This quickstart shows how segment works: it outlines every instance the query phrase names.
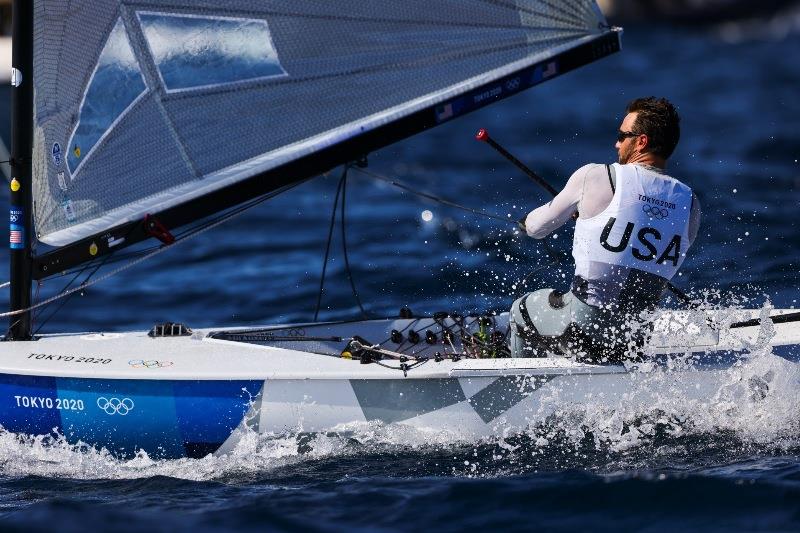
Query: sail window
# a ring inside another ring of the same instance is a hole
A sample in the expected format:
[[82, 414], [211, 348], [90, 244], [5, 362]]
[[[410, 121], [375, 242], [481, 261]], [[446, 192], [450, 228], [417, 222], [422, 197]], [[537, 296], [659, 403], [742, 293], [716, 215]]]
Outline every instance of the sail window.
[[262, 78], [287, 75], [279, 61], [266, 21], [259, 19], [173, 15], [139, 12], [138, 16], [151, 53], [167, 91], [174, 91], [201, 88]]
[[67, 157], [70, 172], [74, 176], [83, 162], [99, 142], [112, 128], [131, 106], [137, 98], [145, 92], [146, 86], [137, 61], [129, 41], [122, 20], [118, 19], [98, 59], [97, 65], [89, 83], [79, 110], [78, 121], [71, 137]]

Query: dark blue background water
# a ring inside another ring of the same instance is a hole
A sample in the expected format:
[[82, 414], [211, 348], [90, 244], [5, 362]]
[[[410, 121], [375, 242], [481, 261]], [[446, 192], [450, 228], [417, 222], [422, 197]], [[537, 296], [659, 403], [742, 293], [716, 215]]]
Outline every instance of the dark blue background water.
[[[98, 451], [82, 452], [0, 434], [0, 510], [3, 527], [27, 531], [96, 528], [123, 530], [309, 529], [313, 530], [505, 527], [512, 529], [616, 529], [621, 528], [800, 529], [800, 411], [791, 390], [764, 411], [662, 420], [652, 413], [636, 413], [637, 434], [626, 430], [592, 439], [601, 428], [583, 420], [562, 419], [528, 434], [477, 444], [458, 444], [380, 429], [352, 436], [293, 436], [271, 442], [256, 438], [236, 457], [157, 462], [144, 457], [122, 463]], [[800, 62], [796, 59], [800, 36], [764, 33], [732, 42], [714, 30], [627, 28], [623, 52], [511, 99], [370, 155], [370, 170], [459, 203], [515, 219], [547, 199], [538, 188], [471, 136], [485, 126], [507, 148], [557, 185], [584, 162], [613, 162], [615, 134], [629, 99], [652, 94], [670, 97], [682, 114], [683, 138], [669, 168], [695, 188], [704, 206], [704, 227], [676, 285], [717, 303], [741, 302], [759, 307], [768, 297], [776, 307], [796, 307], [800, 277], [800, 232], [796, 217], [800, 202]], [[313, 318], [337, 173], [313, 180], [204, 235], [74, 296], [40, 331], [141, 330], [168, 319], [195, 327], [307, 320]], [[417, 311], [504, 309], [520, 291], [547, 284], [567, 285], [571, 265], [565, 260], [521, 283], [534, 268], [553, 262], [541, 244], [514, 234], [513, 227], [419, 199], [353, 171], [347, 189], [348, 252], [355, 283], [370, 316], [392, 316], [404, 304]], [[322, 318], [354, 318], [359, 314], [346, 277], [337, 230], [323, 301]], [[566, 228], [548, 241], [553, 249], [569, 249], [571, 230]], [[42, 287], [42, 296], [57, 293], [66, 279], [54, 279]], [[420, 218], [426, 208], [434, 215], [429, 223]]]

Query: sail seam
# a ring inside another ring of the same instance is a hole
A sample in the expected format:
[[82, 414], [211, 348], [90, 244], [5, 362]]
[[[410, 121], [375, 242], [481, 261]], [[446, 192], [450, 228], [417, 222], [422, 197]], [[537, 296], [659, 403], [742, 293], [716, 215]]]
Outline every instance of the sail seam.
[[[130, 47], [131, 42], [121, 17], [116, 17], [108, 32], [104, 43], [97, 57], [94, 67], [84, 83], [84, 89], [80, 103], [78, 107], [78, 118], [68, 137], [70, 146], [74, 140], [81, 122], [81, 114], [86, 103], [89, 92], [92, 87], [92, 81], [97, 74], [100, 67], [100, 61], [110, 42], [118, 23], [122, 22], [123, 26], [122, 30], [126, 41]], [[115, 118], [95, 142], [75, 168], [73, 171], [69, 164], [69, 153], [70, 147], [67, 145], [67, 154], [65, 159], [70, 172], [71, 179], [75, 179], [89, 157], [95, 150], [107, 138], [109, 134], [122, 119], [141, 99], [147, 93], [148, 89], [147, 83], [142, 73], [141, 68], [137, 60], [137, 65], [140, 75], [145, 86], [143, 90]]]
[[123, 7], [123, 20], [129, 32], [129, 38], [134, 54], [139, 62], [140, 68], [146, 81], [152, 88], [153, 100], [159, 113], [164, 120], [168, 131], [176, 144], [181, 158], [190, 174], [196, 178], [200, 178], [202, 174], [190, 155], [182, 138], [179, 133], [171, 116], [163, 103], [164, 87], [160, 84], [161, 78], [157, 67], [148, 47], [137, 16], [132, 15], [128, 7]]
[[[108, 127], [84, 156], [73, 172], [71, 169], [71, 179], [74, 180], [78, 177], [80, 169], [83, 168], [94, 152], [105, 144], [116, 126], [147, 96], [149, 91], [145, 88], [117, 117], [110, 123]], [[80, 123], [80, 119], [76, 124], [69, 138], [71, 140], [75, 139], [75, 134]]]

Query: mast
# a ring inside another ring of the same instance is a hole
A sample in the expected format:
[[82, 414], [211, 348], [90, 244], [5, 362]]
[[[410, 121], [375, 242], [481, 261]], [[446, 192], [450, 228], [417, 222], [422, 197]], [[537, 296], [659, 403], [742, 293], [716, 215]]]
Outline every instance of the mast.
[[[12, 0], [12, 119], [10, 213], [10, 310], [15, 311], [29, 308], [31, 304], [31, 282], [32, 260], [31, 234], [32, 224], [32, 188], [33, 86], [33, 0]], [[28, 340], [32, 338], [31, 311], [26, 311], [10, 317], [10, 325], [7, 336], [7, 340]]]

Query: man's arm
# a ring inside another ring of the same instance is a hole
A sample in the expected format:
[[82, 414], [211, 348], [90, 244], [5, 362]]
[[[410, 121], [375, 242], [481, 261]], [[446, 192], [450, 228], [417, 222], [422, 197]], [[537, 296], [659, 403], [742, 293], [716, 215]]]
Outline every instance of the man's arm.
[[588, 172], [598, 165], [590, 164], [582, 167], [572, 174], [562, 191], [550, 202], [530, 212], [525, 219], [525, 228], [528, 236], [538, 239], [544, 238], [557, 229], [564, 225], [578, 208], [583, 192], [585, 178]]

